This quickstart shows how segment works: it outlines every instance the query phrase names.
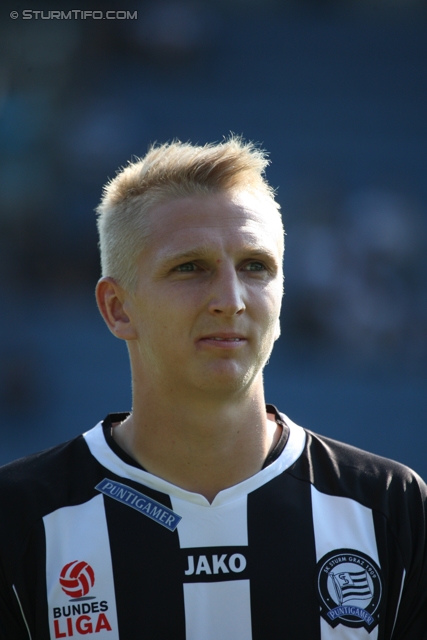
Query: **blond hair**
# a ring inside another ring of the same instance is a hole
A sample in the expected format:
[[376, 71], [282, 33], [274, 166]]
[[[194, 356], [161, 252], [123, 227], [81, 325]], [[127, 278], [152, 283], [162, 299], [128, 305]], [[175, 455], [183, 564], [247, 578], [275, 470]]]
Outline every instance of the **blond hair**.
[[196, 195], [243, 190], [254, 192], [268, 199], [278, 211], [279, 206], [274, 199], [274, 192], [264, 177], [265, 168], [269, 163], [266, 153], [250, 142], [245, 142], [239, 137], [232, 136], [221, 143], [198, 146], [177, 141], [160, 145], [153, 145], [142, 159], [131, 162], [118, 173], [116, 177], [104, 186], [101, 202], [97, 208], [102, 275], [112, 277], [125, 288], [132, 291], [136, 285], [137, 260], [149, 233], [147, 213], [156, 205], [171, 200]]

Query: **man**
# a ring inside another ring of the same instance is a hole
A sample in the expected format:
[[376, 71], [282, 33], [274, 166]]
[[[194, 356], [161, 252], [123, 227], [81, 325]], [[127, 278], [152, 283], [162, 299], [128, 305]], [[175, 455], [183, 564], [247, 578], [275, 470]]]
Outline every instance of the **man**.
[[416, 474], [398, 464], [303, 430], [269, 404], [265, 406], [262, 373], [279, 332], [282, 285], [283, 228], [274, 194], [262, 176], [267, 162], [261, 151], [233, 137], [221, 144], [199, 147], [178, 143], [153, 147], [143, 159], [125, 168], [106, 188], [98, 210], [102, 273], [96, 292], [99, 309], [113, 335], [127, 342], [132, 372], [133, 406], [131, 414], [112, 414], [93, 429], [69, 443], [4, 467], [0, 474], [0, 639], [11, 640], [81, 637], [104, 639], [266, 640], [284, 637], [292, 640], [427, 639], [426, 486]]

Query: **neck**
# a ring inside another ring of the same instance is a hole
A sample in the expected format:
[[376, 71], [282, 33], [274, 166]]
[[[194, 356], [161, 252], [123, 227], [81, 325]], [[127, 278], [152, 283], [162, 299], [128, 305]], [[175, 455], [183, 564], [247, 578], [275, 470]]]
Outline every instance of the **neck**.
[[118, 444], [148, 471], [184, 489], [201, 494], [211, 502], [219, 491], [243, 481], [260, 470], [266, 457], [280, 436], [280, 428], [266, 414], [261, 376], [259, 382], [251, 392], [239, 397], [217, 398], [208, 401], [206, 397], [184, 398], [170, 400], [162, 396], [142, 391], [134, 394], [134, 407], [131, 415], [120, 425], [114, 428], [114, 437]]

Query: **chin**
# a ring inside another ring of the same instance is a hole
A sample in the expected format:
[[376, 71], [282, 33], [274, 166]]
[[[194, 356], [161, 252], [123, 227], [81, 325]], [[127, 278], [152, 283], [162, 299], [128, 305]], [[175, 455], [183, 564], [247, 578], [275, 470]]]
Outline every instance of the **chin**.
[[200, 375], [197, 386], [201, 390], [205, 390], [214, 393], [220, 393], [227, 394], [239, 392], [245, 392], [260, 377], [262, 381], [262, 369], [252, 370], [254, 369], [243, 369], [237, 366], [232, 367], [222, 367], [222, 370], [210, 371]]

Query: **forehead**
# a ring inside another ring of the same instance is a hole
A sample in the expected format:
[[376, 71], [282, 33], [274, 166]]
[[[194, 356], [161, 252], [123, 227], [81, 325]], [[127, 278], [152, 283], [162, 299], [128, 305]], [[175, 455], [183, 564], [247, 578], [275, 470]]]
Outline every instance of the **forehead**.
[[234, 194], [222, 193], [203, 195], [197, 195], [169, 201], [155, 206], [148, 214], [149, 230], [147, 241], [148, 250], [169, 253], [173, 248], [184, 249], [203, 244], [204, 249], [217, 248], [237, 249], [242, 245], [258, 245], [272, 251], [279, 251], [280, 257], [283, 250], [283, 232], [280, 215], [270, 200], [264, 197], [258, 197], [247, 191], [242, 191]]

